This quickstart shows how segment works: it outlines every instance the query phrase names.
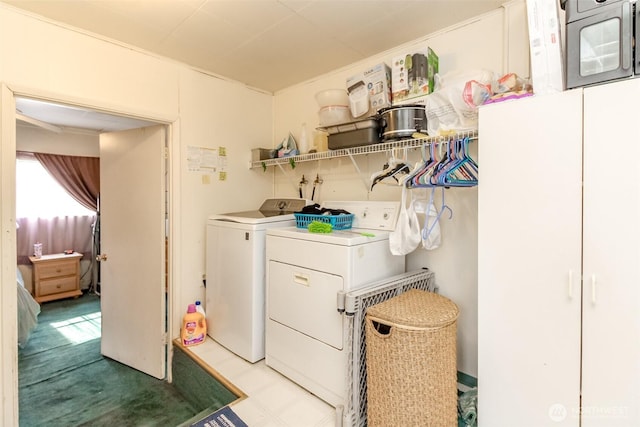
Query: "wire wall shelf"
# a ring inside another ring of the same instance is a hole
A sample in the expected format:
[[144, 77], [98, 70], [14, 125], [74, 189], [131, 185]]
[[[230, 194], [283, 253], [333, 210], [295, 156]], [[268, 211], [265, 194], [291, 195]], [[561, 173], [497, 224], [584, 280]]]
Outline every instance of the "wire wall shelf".
[[471, 140], [477, 140], [478, 136], [477, 131], [460, 132], [449, 135], [420, 138], [405, 139], [379, 143], [368, 145], [321, 152], [298, 155], [289, 157], [260, 160], [250, 162], [250, 169], [259, 168], [266, 169], [267, 167], [274, 166], [291, 165], [292, 167], [299, 163], [313, 161], [317, 161], [345, 157], [349, 157], [353, 160], [353, 156], [365, 155], [389, 151], [394, 149], [413, 148], [418, 148], [424, 145], [438, 144], [453, 140], [468, 138]]

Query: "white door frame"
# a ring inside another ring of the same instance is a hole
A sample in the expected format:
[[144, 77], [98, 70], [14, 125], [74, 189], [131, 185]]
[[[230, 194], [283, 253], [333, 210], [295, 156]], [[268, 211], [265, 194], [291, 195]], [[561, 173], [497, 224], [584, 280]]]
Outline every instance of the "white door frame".
[[0, 373], [0, 398], [2, 402], [0, 424], [8, 426], [18, 425], [18, 405], [17, 322], [17, 290], [15, 285], [9, 285], [16, 282], [16, 227], [15, 204], [15, 153], [16, 149], [15, 100], [11, 92], [6, 85], [2, 84], [0, 90], [0, 197], [2, 201], [0, 205], [0, 224], [1, 228], [0, 247], [0, 311], [0, 366], [2, 366]]
[[[173, 329], [173, 298], [176, 294], [173, 285], [180, 273], [176, 257], [180, 244], [175, 237], [180, 235], [179, 228], [180, 220], [177, 205], [172, 201], [179, 200], [179, 164], [180, 152], [178, 118], [136, 111], [120, 106], [106, 105], [88, 100], [74, 98], [37, 89], [18, 87], [5, 83], [0, 83], [0, 197], [2, 201], [0, 211], [0, 283], [5, 284], [16, 283], [16, 221], [15, 192], [16, 128], [15, 97], [24, 97], [85, 108], [111, 114], [156, 122], [167, 126], [168, 155], [166, 187], [169, 193], [168, 208], [169, 219], [168, 223], [169, 243], [167, 262], [168, 262], [167, 304], [168, 320], [167, 328], [168, 340], [167, 380], [172, 381], [171, 364], [172, 342], [169, 338]], [[0, 362], [0, 398], [1, 402], [0, 425], [17, 426], [19, 422], [18, 399], [17, 297], [17, 287], [8, 285], [0, 287]]]

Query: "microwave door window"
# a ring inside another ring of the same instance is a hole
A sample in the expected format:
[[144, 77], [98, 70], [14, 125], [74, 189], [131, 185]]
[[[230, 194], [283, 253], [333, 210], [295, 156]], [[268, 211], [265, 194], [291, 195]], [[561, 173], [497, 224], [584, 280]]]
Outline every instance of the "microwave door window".
[[581, 29], [580, 34], [580, 76], [589, 76], [606, 72], [618, 69], [621, 63], [620, 32], [620, 20], [617, 18], [599, 22], [593, 25]]

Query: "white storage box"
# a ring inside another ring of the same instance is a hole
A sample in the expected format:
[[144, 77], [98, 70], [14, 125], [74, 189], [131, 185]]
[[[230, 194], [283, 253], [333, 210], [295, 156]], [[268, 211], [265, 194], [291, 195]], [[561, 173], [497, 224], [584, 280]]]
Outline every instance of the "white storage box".
[[[365, 88], [369, 107], [367, 112], [363, 114], [358, 114], [358, 118], [362, 118], [376, 115], [378, 110], [391, 106], [391, 70], [389, 66], [384, 63], [380, 63], [360, 73], [350, 77], [346, 80], [347, 89], [350, 94], [350, 101], [359, 107], [364, 98], [363, 86]], [[360, 109], [356, 106], [356, 110]]]
[[527, 8], [531, 66], [531, 75], [534, 94], [542, 94], [560, 92], [564, 90], [564, 74], [558, 4], [556, 0], [526, 0]]

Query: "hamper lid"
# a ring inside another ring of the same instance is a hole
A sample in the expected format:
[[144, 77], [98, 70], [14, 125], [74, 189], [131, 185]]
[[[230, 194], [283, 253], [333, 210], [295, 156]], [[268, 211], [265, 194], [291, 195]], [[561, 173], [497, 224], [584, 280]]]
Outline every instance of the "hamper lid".
[[372, 306], [367, 309], [367, 316], [375, 317], [380, 320], [400, 325], [417, 328], [428, 328], [445, 326], [452, 323], [457, 319], [459, 312], [458, 306], [449, 299], [445, 297], [434, 293], [416, 289], [411, 289], [397, 296], [378, 304]]

